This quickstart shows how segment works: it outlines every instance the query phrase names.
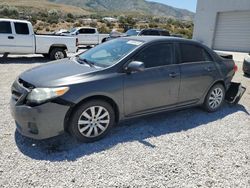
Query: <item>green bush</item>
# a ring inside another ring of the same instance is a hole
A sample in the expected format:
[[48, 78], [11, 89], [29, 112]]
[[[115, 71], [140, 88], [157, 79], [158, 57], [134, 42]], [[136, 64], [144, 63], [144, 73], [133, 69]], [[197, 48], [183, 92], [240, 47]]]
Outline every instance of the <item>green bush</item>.
[[73, 19], [74, 19], [74, 15], [70, 13], [68, 13], [67, 16], [68, 18]]
[[97, 22], [91, 22], [90, 25], [90, 27], [92, 27], [96, 28], [97, 26]]
[[98, 31], [101, 33], [109, 33], [112, 31], [110, 29], [103, 25], [100, 27], [98, 27]]
[[19, 18], [19, 13], [17, 8], [16, 7], [12, 7], [7, 5], [1, 5], [0, 8], [0, 15], [5, 16], [3, 17], [15, 18]]
[[73, 25], [73, 27], [81, 27], [83, 25], [79, 22], [75, 22]]
[[53, 9], [48, 11], [48, 15], [47, 22], [51, 24], [57, 24], [59, 21], [59, 14], [57, 10]]

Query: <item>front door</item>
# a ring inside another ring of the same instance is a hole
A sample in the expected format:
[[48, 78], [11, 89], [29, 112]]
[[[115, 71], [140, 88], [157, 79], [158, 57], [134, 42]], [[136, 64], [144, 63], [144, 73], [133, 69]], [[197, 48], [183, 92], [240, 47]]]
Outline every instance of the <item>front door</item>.
[[15, 51], [15, 44], [13, 32], [11, 26], [11, 22], [7, 21], [0, 21], [0, 53], [10, 53]]
[[124, 75], [124, 98], [125, 116], [130, 116], [142, 114], [147, 112], [154, 111], [166, 108], [177, 103], [178, 99], [179, 88], [180, 82], [180, 73], [178, 65], [175, 64], [175, 56], [173, 44], [165, 43], [158, 44], [154, 44], [141, 50], [132, 60], [144, 62], [145, 66], [145, 71], [141, 72], [136, 72], [129, 74]]

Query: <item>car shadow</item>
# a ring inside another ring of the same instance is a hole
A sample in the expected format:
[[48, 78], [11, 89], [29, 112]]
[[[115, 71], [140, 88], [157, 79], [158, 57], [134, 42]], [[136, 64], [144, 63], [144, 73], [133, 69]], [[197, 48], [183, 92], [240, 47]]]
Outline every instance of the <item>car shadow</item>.
[[47, 59], [42, 56], [25, 57], [22, 56], [17, 56], [13, 57], [8, 57], [6, 58], [0, 57], [0, 64], [25, 64], [42, 63], [46, 63], [52, 61], [48, 59]]
[[66, 133], [57, 137], [45, 140], [39, 141], [27, 138], [22, 136], [16, 131], [15, 136], [16, 145], [23, 154], [35, 160], [43, 160], [55, 162], [58, 161], [74, 161], [81, 157], [108, 150], [120, 143], [125, 143], [137, 141], [147, 147], [152, 148], [158, 147], [149, 142], [147, 139], [163, 135], [185, 131], [201, 126], [209, 126], [207, 124], [223, 118], [229, 115], [239, 112], [244, 112], [250, 115], [243, 105], [230, 106], [226, 104], [223, 109], [215, 113], [207, 113], [198, 108], [196, 108], [180, 111], [164, 113], [153, 115], [143, 118], [130, 120], [122, 123], [115, 127], [108, 136], [98, 142], [86, 144], [77, 142]]

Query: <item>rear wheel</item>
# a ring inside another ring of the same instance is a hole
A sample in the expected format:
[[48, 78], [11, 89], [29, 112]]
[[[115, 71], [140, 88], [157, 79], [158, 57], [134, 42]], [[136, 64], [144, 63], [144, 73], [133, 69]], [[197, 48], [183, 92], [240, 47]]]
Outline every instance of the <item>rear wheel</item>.
[[49, 55], [51, 60], [57, 60], [62, 59], [67, 57], [66, 51], [62, 48], [54, 48], [50, 51]]
[[71, 135], [81, 142], [93, 142], [98, 140], [102, 138], [110, 131], [113, 126], [115, 122], [115, 113], [111, 105], [103, 101], [99, 100], [92, 100], [78, 107], [71, 117], [69, 128]]
[[218, 110], [223, 104], [225, 97], [225, 89], [223, 85], [221, 84], [216, 84], [210, 89], [205, 99], [203, 106], [206, 111], [210, 112], [214, 112]]
[[106, 42], [107, 38], [103, 38], [105, 39], [102, 39], [102, 43]]

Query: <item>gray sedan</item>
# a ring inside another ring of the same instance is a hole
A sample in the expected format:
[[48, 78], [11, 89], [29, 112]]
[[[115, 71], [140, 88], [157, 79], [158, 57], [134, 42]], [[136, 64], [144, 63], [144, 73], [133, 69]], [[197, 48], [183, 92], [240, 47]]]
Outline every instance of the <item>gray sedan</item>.
[[236, 69], [235, 64], [232, 60], [223, 59], [207, 47], [197, 42], [178, 38], [164, 37], [126, 37], [107, 42], [89, 50], [75, 57], [52, 62], [48, 64], [31, 69], [21, 74], [12, 85], [11, 110], [17, 126], [17, 130], [23, 135], [36, 139], [44, 139], [58, 135], [66, 131], [71, 133], [77, 139], [84, 142], [92, 142], [100, 139], [106, 135], [116, 123], [122, 120], [150, 114], [196, 106], [202, 106], [207, 112], [215, 112], [222, 106], [226, 93], [229, 88]]

